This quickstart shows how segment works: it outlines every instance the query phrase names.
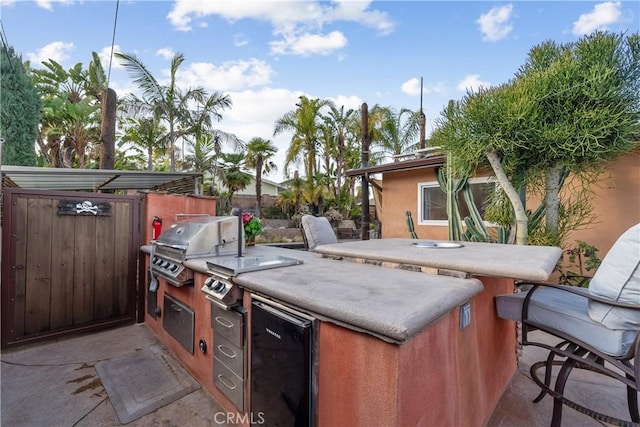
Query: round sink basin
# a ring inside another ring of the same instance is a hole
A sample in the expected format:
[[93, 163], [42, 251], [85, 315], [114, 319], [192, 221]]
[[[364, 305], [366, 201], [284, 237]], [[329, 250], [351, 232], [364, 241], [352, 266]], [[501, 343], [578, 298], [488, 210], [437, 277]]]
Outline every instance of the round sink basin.
[[464, 246], [463, 244], [455, 242], [444, 242], [422, 241], [412, 243], [413, 246], [424, 248], [441, 249], [449, 249], [460, 248]]

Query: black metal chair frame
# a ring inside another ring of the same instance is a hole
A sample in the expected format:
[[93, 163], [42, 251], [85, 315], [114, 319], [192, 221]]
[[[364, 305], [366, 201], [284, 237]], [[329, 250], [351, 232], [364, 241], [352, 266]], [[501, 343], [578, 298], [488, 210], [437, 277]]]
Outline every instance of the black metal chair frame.
[[[522, 310], [522, 344], [538, 346], [550, 350], [547, 359], [533, 364], [530, 369], [531, 377], [542, 390], [534, 400], [537, 404], [547, 393], [554, 398], [552, 427], [560, 427], [562, 418], [562, 406], [566, 405], [597, 420], [620, 426], [637, 426], [640, 421], [638, 405], [638, 392], [640, 388], [640, 359], [634, 356], [640, 356], [640, 332], [626, 355], [617, 357], [606, 354], [590, 345], [554, 328], [534, 322], [528, 318], [529, 303], [536, 290], [542, 287], [551, 287], [576, 294], [586, 298], [613, 306], [628, 308], [640, 311], [640, 304], [629, 304], [616, 302], [574, 290], [569, 287], [561, 287], [555, 284], [536, 282], [523, 282], [518, 285], [533, 285], [524, 300]], [[567, 379], [574, 368], [584, 369], [605, 375], [621, 382], [626, 386], [629, 413], [632, 421], [622, 420], [593, 410], [568, 399], [563, 395]], [[541, 330], [564, 340], [555, 346], [529, 340], [529, 331]], [[552, 367], [562, 365], [553, 387], [551, 386]], [[544, 379], [541, 380], [537, 371], [544, 367]]]

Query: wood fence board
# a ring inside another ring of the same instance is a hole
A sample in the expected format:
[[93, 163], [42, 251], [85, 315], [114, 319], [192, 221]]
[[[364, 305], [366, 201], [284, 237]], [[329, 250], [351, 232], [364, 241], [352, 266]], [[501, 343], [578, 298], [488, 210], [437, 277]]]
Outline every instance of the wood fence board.
[[109, 318], [113, 313], [113, 302], [114, 270], [115, 218], [113, 215], [97, 217], [96, 221], [95, 258], [96, 256], [95, 271], [94, 315], [96, 320]]
[[129, 244], [132, 237], [131, 228], [131, 211], [132, 203], [119, 202], [115, 204], [114, 214], [116, 218], [115, 233], [115, 249], [114, 253], [115, 263], [114, 275], [113, 279], [114, 285], [114, 315], [123, 315], [127, 312], [129, 296], [128, 288], [129, 284]]
[[74, 283], [73, 278], [74, 272], [75, 222], [75, 218], [71, 216], [62, 216], [56, 215], [54, 218], [55, 225], [52, 231], [52, 243], [53, 249], [51, 255], [52, 259], [51, 272], [51, 328], [55, 329], [72, 326], [73, 324], [73, 301]]
[[92, 321], [94, 316], [95, 253], [96, 218], [88, 216], [76, 216], [75, 239], [74, 282], [73, 315], [74, 325], [80, 324]]
[[15, 197], [16, 201], [16, 217], [15, 250], [15, 282], [14, 292], [15, 298], [14, 302], [13, 337], [20, 337], [24, 335], [25, 331], [26, 287], [27, 240], [28, 226], [27, 211], [28, 199], [20, 197]]
[[28, 220], [27, 249], [28, 261], [26, 268], [26, 296], [25, 301], [26, 305], [25, 334], [39, 333], [50, 329], [51, 266], [51, 252], [52, 222], [53, 204], [51, 199], [34, 199], [29, 199], [27, 216]]

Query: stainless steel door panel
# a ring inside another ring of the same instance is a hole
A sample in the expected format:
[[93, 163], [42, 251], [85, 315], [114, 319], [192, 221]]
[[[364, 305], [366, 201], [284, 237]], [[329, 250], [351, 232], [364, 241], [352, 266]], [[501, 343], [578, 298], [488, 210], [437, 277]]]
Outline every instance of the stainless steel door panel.
[[214, 357], [222, 362], [239, 377], [243, 379], [245, 376], [244, 350], [241, 348], [235, 345], [225, 338], [219, 335], [214, 336]]
[[212, 304], [212, 316], [211, 320], [214, 333], [214, 340], [216, 336], [222, 336], [227, 339], [233, 344], [239, 347], [244, 347], [244, 336], [243, 332], [244, 328], [244, 318], [243, 314], [233, 310], [224, 310], [217, 306]]
[[194, 353], [194, 324], [195, 314], [193, 310], [189, 307], [176, 299], [165, 293], [164, 295], [163, 316], [163, 328], [172, 336], [188, 351], [192, 354]]
[[231, 402], [242, 411], [244, 411], [244, 381], [234, 373], [223, 363], [214, 356], [213, 370], [214, 378], [214, 384], [224, 395], [228, 397]]

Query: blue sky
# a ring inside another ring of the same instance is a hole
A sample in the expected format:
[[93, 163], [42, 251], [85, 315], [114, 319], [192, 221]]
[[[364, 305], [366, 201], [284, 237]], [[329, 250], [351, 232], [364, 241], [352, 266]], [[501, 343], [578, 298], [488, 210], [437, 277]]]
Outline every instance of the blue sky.
[[[275, 119], [295, 108], [298, 97], [327, 98], [348, 108], [358, 108], [364, 102], [399, 108], [418, 109], [420, 104], [420, 77], [424, 79], [423, 105], [429, 133], [434, 120], [450, 99], [460, 99], [468, 89], [501, 84], [509, 80], [524, 62], [530, 48], [548, 39], [564, 44], [601, 28], [615, 32], [638, 32], [640, 25], [640, 3], [636, 1], [521, 1], [501, 2], [479, 1], [343, 1], [221, 0], [132, 1], [120, 0], [114, 50], [137, 55], [160, 80], [165, 77], [172, 53], [179, 52], [186, 56], [178, 78], [183, 87], [201, 86], [210, 91], [219, 91], [230, 95], [234, 107], [224, 111], [220, 129], [237, 135], [245, 141], [256, 136], [272, 140], [279, 148], [276, 160], [281, 170], [269, 177], [274, 180], [284, 179], [282, 164], [291, 135], [272, 136]], [[116, 6], [116, 1], [0, 0], [0, 15], [7, 42], [35, 66], [50, 57], [68, 68], [78, 62], [88, 65], [93, 51], [100, 53], [105, 69], [109, 67]], [[136, 89], [115, 57], [111, 64], [110, 85], [121, 97]]]

